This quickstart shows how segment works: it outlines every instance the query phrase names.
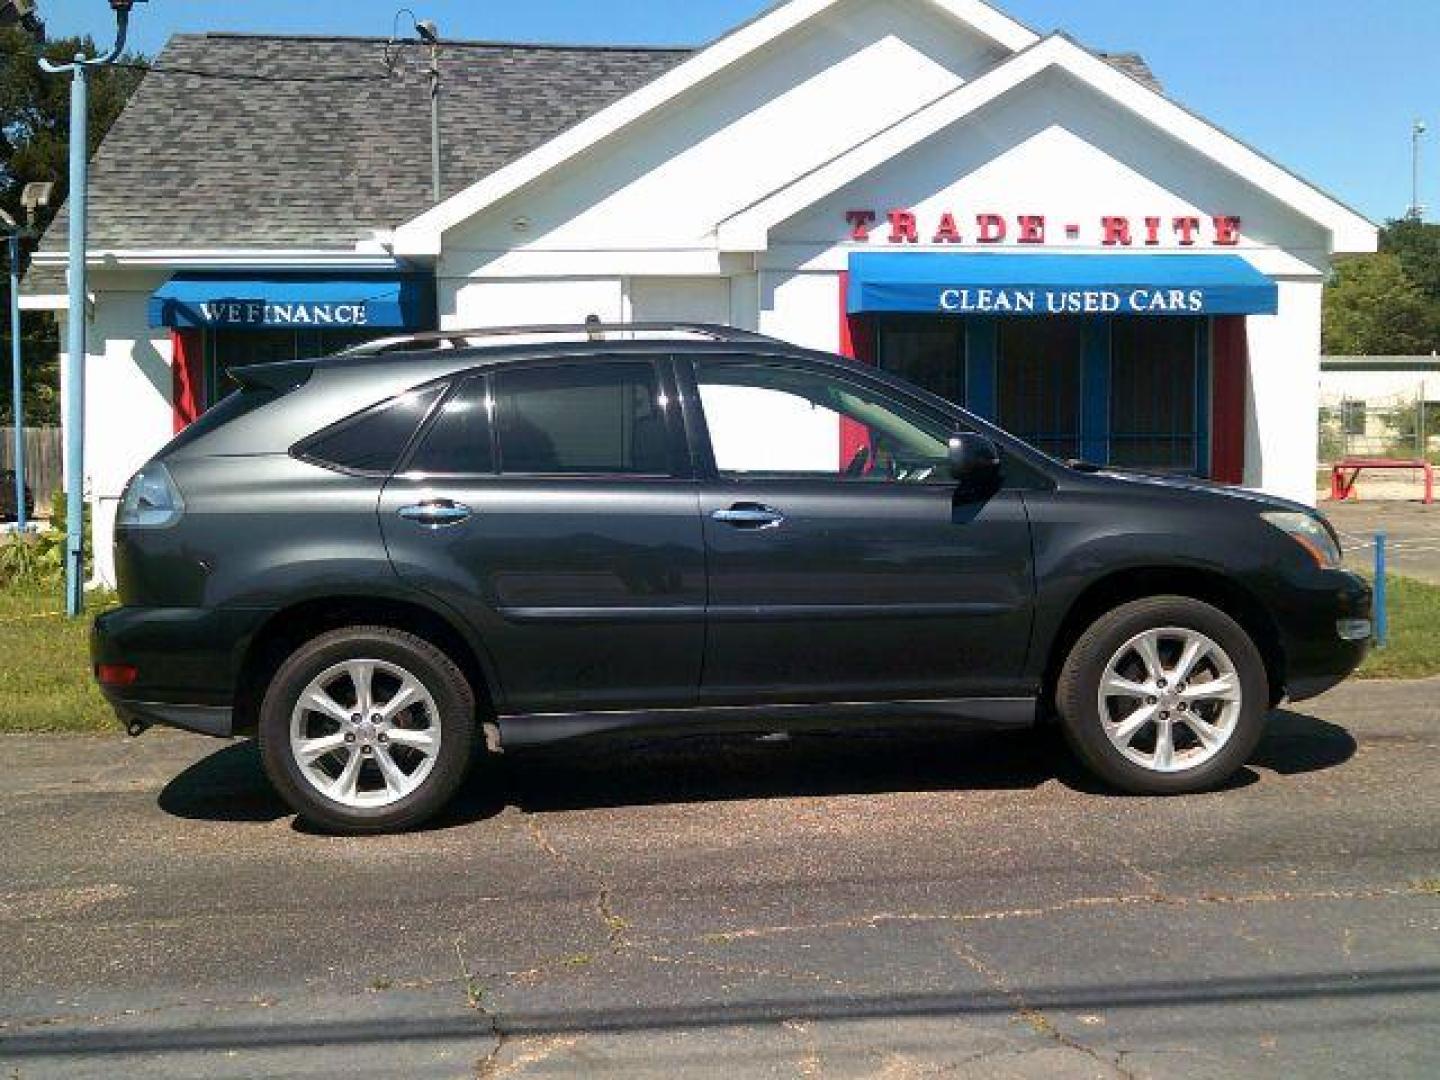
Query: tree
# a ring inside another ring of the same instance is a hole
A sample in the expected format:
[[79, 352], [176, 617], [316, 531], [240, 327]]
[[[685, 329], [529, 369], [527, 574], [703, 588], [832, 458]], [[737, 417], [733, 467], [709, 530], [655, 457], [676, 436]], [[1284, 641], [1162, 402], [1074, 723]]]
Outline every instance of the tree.
[[[93, 56], [96, 45], [88, 38], [59, 38], [40, 47], [19, 30], [0, 31], [0, 205], [18, 221], [24, 220], [19, 198], [26, 182], [49, 181], [57, 184], [48, 210], [41, 211], [35, 224], [42, 230], [48, 226], [68, 193], [69, 78], [41, 73], [37, 62], [41, 54], [57, 62], [67, 61], [80, 51]], [[59, 423], [58, 348], [55, 319], [46, 312], [23, 316], [22, 347], [24, 362], [27, 424]], [[95, 70], [90, 76], [88, 149], [92, 157], [145, 73], [147, 58], [131, 53], [122, 58], [122, 65]], [[0, 399], [0, 423], [11, 422], [10, 381], [9, 285], [7, 265], [0, 286]]]
[[1341, 263], [1327, 292], [1324, 317], [1324, 349], [1328, 355], [1425, 355], [1440, 347], [1440, 306], [1430, 300], [1408, 274], [1398, 254], [1379, 254]]
[[1390, 221], [1381, 232], [1380, 252], [1397, 256], [1406, 273], [1431, 303], [1440, 307], [1440, 224], [1429, 223], [1413, 218]]

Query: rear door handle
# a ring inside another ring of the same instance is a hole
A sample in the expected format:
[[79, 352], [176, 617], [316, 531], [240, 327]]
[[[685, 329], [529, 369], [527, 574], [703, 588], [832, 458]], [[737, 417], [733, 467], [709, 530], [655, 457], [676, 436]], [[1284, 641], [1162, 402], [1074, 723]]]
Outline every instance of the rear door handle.
[[438, 528], [456, 525], [466, 520], [473, 514], [468, 506], [446, 499], [439, 499], [401, 507], [397, 512], [401, 518], [432, 528]]
[[784, 523], [785, 517], [781, 512], [760, 504], [742, 503], [727, 509], [714, 511], [711, 516], [714, 521], [730, 525], [735, 528], [750, 530], [765, 530], [777, 528]]

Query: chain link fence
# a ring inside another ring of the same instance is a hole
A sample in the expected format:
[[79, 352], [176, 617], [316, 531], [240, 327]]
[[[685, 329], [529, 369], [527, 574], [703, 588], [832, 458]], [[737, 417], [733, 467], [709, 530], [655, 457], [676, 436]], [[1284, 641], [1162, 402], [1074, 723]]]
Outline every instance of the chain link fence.
[[1440, 465], [1440, 400], [1431, 399], [1440, 389], [1440, 379], [1417, 384], [1413, 389], [1362, 398], [1345, 394], [1322, 394], [1319, 422], [1319, 455], [1323, 466], [1348, 458], [1391, 458], [1411, 460], [1425, 459]]

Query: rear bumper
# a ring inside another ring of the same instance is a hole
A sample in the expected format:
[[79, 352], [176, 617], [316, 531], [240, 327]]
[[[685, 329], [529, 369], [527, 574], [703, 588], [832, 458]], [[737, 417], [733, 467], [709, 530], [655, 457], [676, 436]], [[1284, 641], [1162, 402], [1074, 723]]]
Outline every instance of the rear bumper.
[[234, 708], [240, 661], [249, 642], [269, 614], [266, 610], [122, 607], [97, 616], [90, 633], [92, 672], [100, 665], [127, 665], [137, 669], [136, 681], [124, 687], [100, 685], [101, 692], [124, 722], [137, 721], [146, 726], [158, 724], [225, 738], [235, 733]]

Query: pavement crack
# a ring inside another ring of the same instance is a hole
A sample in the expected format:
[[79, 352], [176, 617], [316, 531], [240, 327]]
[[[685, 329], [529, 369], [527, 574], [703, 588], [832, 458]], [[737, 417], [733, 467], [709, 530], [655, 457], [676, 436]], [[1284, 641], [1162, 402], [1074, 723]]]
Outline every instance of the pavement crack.
[[461, 937], [456, 937], [454, 945], [460, 976], [468, 1007], [486, 1020], [493, 1043], [488, 1053], [476, 1065], [476, 1074], [480, 1079], [499, 1075], [498, 1058], [505, 1046], [508, 1038], [497, 1013], [486, 1004], [486, 989], [472, 972], [464, 955]]
[[850, 985], [840, 979], [817, 972], [758, 967], [747, 965], [729, 964], [697, 957], [674, 957], [651, 953], [645, 958], [653, 963], [680, 966], [690, 966], [721, 975], [762, 978], [773, 978], [815, 984], [822, 984], [848, 990]]
[[603, 874], [591, 866], [560, 851], [548, 837], [534, 816], [525, 819], [532, 838], [539, 849], [558, 863], [570, 870], [592, 880], [596, 886], [592, 902], [594, 912], [605, 929], [607, 946], [611, 953], [618, 953], [627, 947], [626, 935], [629, 928], [628, 922], [615, 911], [612, 901], [612, 891]]
[[1030, 1005], [1022, 993], [1011, 986], [1003, 973], [986, 962], [958, 940], [952, 940], [951, 945], [955, 955], [985, 980], [992, 989], [1008, 1001], [1016, 1016], [1034, 1032], [1062, 1047], [1085, 1055], [1113, 1072], [1124, 1080], [1136, 1080], [1136, 1074], [1125, 1067], [1120, 1060], [1111, 1060], [1093, 1048], [1061, 1030], [1040, 1010]]
[[1208, 906], [1240, 906], [1260, 904], [1379, 900], [1434, 895], [1424, 887], [1411, 886], [1315, 890], [1274, 890], [1243, 894], [1205, 894], [1190, 896], [1176, 896], [1159, 893], [1143, 893], [1074, 898], [1047, 905], [967, 912], [878, 912], [849, 918], [809, 923], [750, 927], [706, 934], [700, 939], [710, 943], [724, 943], [811, 932], [870, 928], [899, 924], [957, 924], [1043, 918], [1082, 910], [1148, 906], [1184, 909]]

